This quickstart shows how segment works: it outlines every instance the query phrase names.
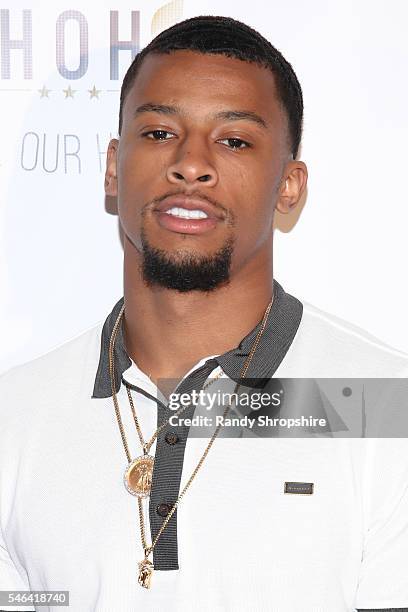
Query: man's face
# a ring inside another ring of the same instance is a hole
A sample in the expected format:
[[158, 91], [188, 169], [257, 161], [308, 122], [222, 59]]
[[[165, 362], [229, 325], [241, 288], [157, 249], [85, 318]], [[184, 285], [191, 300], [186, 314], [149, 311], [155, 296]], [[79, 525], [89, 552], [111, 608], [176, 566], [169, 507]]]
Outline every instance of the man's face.
[[271, 257], [274, 209], [280, 198], [290, 163], [290, 153], [286, 115], [277, 99], [273, 73], [254, 64], [218, 55], [201, 54], [189, 51], [178, 51], [164, 55], [148, 55], [144, 60], [124, 104], [122, 131], [119, 143], [111, 141], [108, 153], [107, 192], [118, 197], [118, 212], [128, 246], [142, 255], [147, 245], [150, 253], [161, 253], [171, 264], [210, 262], [223, 257], [228, 259], [228, 276], [264, 265]]

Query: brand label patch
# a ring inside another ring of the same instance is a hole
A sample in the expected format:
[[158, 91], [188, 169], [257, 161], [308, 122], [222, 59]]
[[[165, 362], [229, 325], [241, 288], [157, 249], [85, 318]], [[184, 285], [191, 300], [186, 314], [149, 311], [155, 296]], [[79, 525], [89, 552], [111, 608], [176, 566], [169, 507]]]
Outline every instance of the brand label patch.
[[309, 495], [313, 493], [314, 483], [296, 482], [284, 482], [284, 493], [297, 494], [302, 494]]

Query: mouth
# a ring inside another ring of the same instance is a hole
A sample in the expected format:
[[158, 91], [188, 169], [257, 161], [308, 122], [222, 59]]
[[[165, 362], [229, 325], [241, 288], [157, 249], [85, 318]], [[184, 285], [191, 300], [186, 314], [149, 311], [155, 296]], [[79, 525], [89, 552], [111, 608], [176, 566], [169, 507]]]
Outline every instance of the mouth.
[[168, 196], [154, 208], [154, 212], [157, 216], [158, 223], [165, 229], [173, 232], [187, 234], [202, 234], [214, 229], [224, 218], [214, 206], [205, 200], [186, 196]]

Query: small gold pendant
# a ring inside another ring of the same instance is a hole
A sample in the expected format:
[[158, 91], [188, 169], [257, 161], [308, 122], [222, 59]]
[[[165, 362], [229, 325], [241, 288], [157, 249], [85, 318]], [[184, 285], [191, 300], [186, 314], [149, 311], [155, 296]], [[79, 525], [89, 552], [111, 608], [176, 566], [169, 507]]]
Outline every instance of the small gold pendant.
[[146, 557], [144, 560], [138, 563], [139, 567], [139, 571], [138, 582], [142, 587], [149, 589], [154, 566]]
[[130, 494], [143, 498], [148, 497], [150, 493], [154, 462], [154, 457], [148, 455], [144, 455], [133, 460], [126, 468], [124, 476], [124, 483], [126, 488]]

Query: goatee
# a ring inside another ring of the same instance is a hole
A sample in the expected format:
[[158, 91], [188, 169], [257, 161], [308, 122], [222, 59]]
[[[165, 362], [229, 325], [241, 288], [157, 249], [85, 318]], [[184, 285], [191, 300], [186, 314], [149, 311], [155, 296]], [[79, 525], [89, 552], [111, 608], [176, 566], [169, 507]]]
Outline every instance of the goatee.
[[183, 292], [194, 291], [211, 291], [229, 282], [231, 262], [233, 247], [233, 239], [229, 238], [223, 247], [211, 255], [201, 256], [194, 253], [179, 253], [175, 255], [150, 245], [142, 231], [142, 270], [143, 280], [150, 286], [154, 285]]

